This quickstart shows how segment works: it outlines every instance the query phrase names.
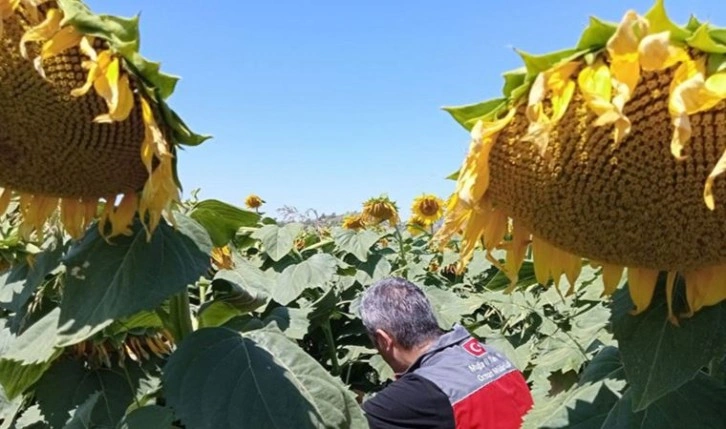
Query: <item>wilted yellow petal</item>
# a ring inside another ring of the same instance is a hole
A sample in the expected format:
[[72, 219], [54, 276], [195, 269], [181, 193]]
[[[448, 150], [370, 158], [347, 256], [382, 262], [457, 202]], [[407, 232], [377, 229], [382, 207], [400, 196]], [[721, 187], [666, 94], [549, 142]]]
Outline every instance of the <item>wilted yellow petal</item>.
[[518, 279], [518, 274], [526, 255], [527, 246], [531, 243], [531, 233], [520, 223], [513, 223], [512, 234], [512, 238], [511, 242], [507, 244], [506, 251], [506, 258], [504, 266], [504, 272], [510, 280], [510, 284], [504, 293], [511, 293], [516, 286]]
[[138, 206], [138, 198], [136, 193], [131, 192], [124, 195], [119, 204], [114, 210], [110, 212], [110, 218], [112, 230], [109, 237], [113, 237], [119, 235], [128, 235], [132, 232], [129, 227], [132, 222]]
[[30, 42], [43, 42], [48, 40], [60, 30], [60, 23], [63, 17], [62, 12], [55, 8], [53, 8], [48, 10], [45, 19], [38, 25], [25, 32], [22, 37], [20, 43], [20, 51], [23, 58], [27, 59], [28, 57], [26, 44]]
[[1, 192], [0, 199], [0, 215], [4, 214], [7, 210], [8, 207], [11, 200], [12, 192], [12, 190], [8, 188], [3, 188], [5, 189], [0, 189], [2, 193]]
[[48, 40], [44, 43], [41, 52], [41, 58], [46, 59], [59, 54], [73, 47], [78, 46], [83, 36], [72, 26], [68, 26], [61, 29], [57, 32]]
[[532, 248], [534, 269], [536, 280], [543, 285], [547, 285], [550, 278], [550, 267], [551, 263], [550, 258], [551, 257], [550, 250], [550, 246], [544, 241], [533, 235], [532, 240]]
[[612, 115], [612, 119], [605, 123], [612, 123], [618, 117], [614, 112], [614, 107], [611, 102], [612, 92], [611, 74], [609, 69], [602, 59], [598, 59], [591, 65], [585, 66], [578, 76], [578, 86], [587, 104], [589, 109], [599, 117], [608, 115]]
[[620, 283], [624, 269], [624, 267], [618, 265], [602, 263], [602, 277], [604, 285], [604, 290], [603, 295], [612, 295], [617, 288]]
[[675, 287], [675, 281], [677, 276], [676, 272], [671, 271], [667, 273], [666, 286], [666, 297], [668, 312], [668, 320], [675, 325], [678, 326], [679, 324], [677, 317], [673, 314], [673, 291]]
[[[580, 66], [580, 62], [567, 62], [556, 66], [538, 75], [530, 88], [528, 104], [526, 111], [526, 115], [530, 123], [526, 134], [522, 140], [531, 142], [539, 148], [540, 154], [544, 155], [549, 144], [549, 137], [552, 129], [564, 115], [573, 95], [576, 86], [572, 76]], [[549, 117], [545, 112], [543, 104], [549, 94], [553, 113]]]
[[639, 44], [639, 61], [642, 69], [648, 71], [656, 71], [665, 69], [683, 61], [688, 61], [690, 58], [684, 48], [670, 44], [670, 31], [665, 31], [659, 33], [651, 34], [644, 37]]
[[712, 266], [685, 273], [684, 276], [686, 280], [686, 296], [689, 306], [689, 311], [682, 317], [689, 317], [705, 306], [709, 306], [717, 304], [722, 301], [726, 300], [726, 265]]
[[457, 183], [456, 190], [459, 200], [471, 206], [476, 206], [488, 188], [489, 182], [489, 155], [499, 132], [509, 124], [515, 113], [515, 109], [511, 109], [505, 117], [494, 121], [479, 121], [471, 131], [472, 139], [469, 151], [462, 167]]
[[628, 268], [628, 279], [630, 295], [635, 307], [630, 314], [638, 314], [647, 309], [651, 302], [657, 281], [658, 274], [658, 270], [635, 268]]

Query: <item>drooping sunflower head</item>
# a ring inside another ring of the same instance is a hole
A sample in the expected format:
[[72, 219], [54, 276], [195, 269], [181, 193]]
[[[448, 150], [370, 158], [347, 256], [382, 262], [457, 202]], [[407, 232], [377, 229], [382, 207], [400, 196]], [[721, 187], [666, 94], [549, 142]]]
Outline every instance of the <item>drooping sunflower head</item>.
[[615, 290], [626, 267], [636, 314], [649, 306], [659, 273], [667, 273], [667, 295], [671, 297], [676, 276], [684, 277], [690, 313], [726, 298], [726, 181], [721, 176], [726, 167], [726, 32], [693, 19], [684, 28], [671, 23], [660, 0], [643, 16], [629, 10], [617, 26], [593, 18], [575, 48], [541, 56], [522, 53], [526, 68], [505, 74], [504, 97], [477, 105], [449, 108], [451, 115], [471, 132], [471, 145], [457, 178], [456, 189], [447, 206], [445, 222], [435, 239], [443, 245], [461, 231], [462, 268], [479, 242], [490, 252], [497, 248], [506, 249], [507, 257], [504, 264], [489, 256], [515, 283], [527, 249], [531, 245], [537, 279], [544, 284], [551, 280], [557, 284], [563, 274], [573, 286], [584, 259], [601, 266], [606, 290]]
[[365, 223], [361, 214], [354, 214], [346, 216], [343, 220], [342, 225], [343, 228], [358, 231], [365, 228]]
[[363, 203], [362, 218], [366, 224], [379, 224], [383, 222], [388, 221], [390, 225], [394, 226], [399, 223], [399, 218], [397, 205], [386, 196], [381, 196], [376, 198], [372, 198]]
[[407, 227], [407, 231], [413, 236], [417, 236], [427, 231], [431, 224], [428, 220], [414, 214], [408, 220], [406, 225]]
[[98, 214], [98, 206], [102, 207], [99, 224], [105, 236], [125, 234], [137, 213], [150, 234], [171, 204], [178, 200], [180, 187], [176, 177], [176, 149], [179, 144], [199, 144], [206, 138], [192, 133], [164, 101], [173, 91], [177, 78], [160, 73], [158, 64], [147, 61], [139, 53], [138, 20], [95, 15], [79, 0], [0, 0], [0, 150], [3, 155], [0, 159], [0, 213], [5, 211], [12, 195], [19, 195], [24, 234], [42, 230], [47, 219], [57, 212], [62, 223], [71, 236], [78, 237]]
[[412, 213], [417, 217], [431, 224], [434, 223], [442, 217], [444, 204], [443, 200], [432, 194], [424, 194], [415, 198], [412, 204], [411, 209]]
[[246, 197], [245, 201], [245, 205], [249, 208], [254, 209], [256, 209], [262, 206], [265, 202], [265, 201], [261, 199], [258, 195], [252, 194], [251, 194]]

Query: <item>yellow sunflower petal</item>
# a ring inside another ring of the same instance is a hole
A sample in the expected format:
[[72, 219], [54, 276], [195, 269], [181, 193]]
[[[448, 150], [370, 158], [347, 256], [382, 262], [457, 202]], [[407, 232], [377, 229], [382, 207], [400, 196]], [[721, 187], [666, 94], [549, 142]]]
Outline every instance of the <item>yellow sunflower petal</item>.
[[675, 286], [675, 281], [677, 276], [676, 272], [671, 271], [667, 273], [666, 286], [666, 297], [668, 313], [668, 320], [673, 324], [677, 326], [679, 325], [678, 320], [673, 311], [673, 293]]
[[72, 25], [61, 29], [57, 32], [48, 40], [43, 45], [41, 51], [41, 58], [46, 59], [59, 54], [73, 47], [78, 46], [83, 36]]
[[685, 273], [686, 285], [686, 296], [689, 306], [689, 311], [682, 317], [689, 317], [705, 306], [709, 306], [717, 304], [722, 301], [726, 300], [726, 265], [712, 266]]
[[646, 71], [656, 71], [665, 69], [681, 62], [691, 60], [684, 48], [673, 45], [670, 41], [670, 31], [665, 31], [660, 33], [650, 34], [642, 39], [639, 45], [639, 60], [641, 68]]
[[472, 142], [457, 182], [456, 192], [460, 201], [472, 206], [476, 206], [478, 202], [483, 196], [489, 184], [489, 154], [499, 131], [509, 124], [515, 113], [515, 109], [511, 109], [505, 117], [492, 121], [479, 121], [472, 130]]
[[607, 264], [603, 263], [602, 266], [602, 277], [604, 285], [604, 290], [603, 295], [612, 295], [617, 288], [620, 283], [624, 269], [624, 267], [619, 265], [611, 264]]
[[131, 232], [130, 226], [132, 222], [138, 206], [138, 197], [135, 192], [131, 192], [123, 196], [118, 206], [110, 212], [110, 218], [112, 226], [110, 237], [121, 235], [129, 235]]
[[659, 272], [656, 270], [637, 268], [628, 268], [628, 279], [630, 295], [635, 307], [631, 314], [638, 314], [645, 310], [650, 305], [656, 285]]
[[[530, 122], [528, 130], [523, 140], [532, 142], [539, 150], [541, 155], [544, 155], [549, 144], [549, 140], [552, 129], [564, 115], [575, 91], [576, 86], [572, 76], [580, 66], [580, 62], [566, 62], [538, 75], [531, 87], [526, 115]], [[549, 116], [545, 113], [544, 102], [549, 94], [553, 113]]]
[[43, 42], [50, 39], [52, 37], [60, 30], [60, 23], [63, 17], [63, 13], [54, 7], [47, 12], [44, 20], [38, 25], [30, 29], [24, 33], [20, 41], [20, 52], [23, 58], [28, 58], [27, 48], [26, 44], [30, 42]]
[[0, 192], [2, 192], [0, 195], [0, 213], [4, 213], [6, 212], [8, 207], [11, 200], [12, 192], [10, 189], [6, 188], [2, 189], [3, 188], [0, 188]]
[[531, 241], [529, 231], [520, 223], [513, 223], [512, 234], [512, 239], [507, 248], [506, 258], [504, 266], [504, 272], [510, 280], [510, 284], [504, 293], [510, 293], [516, 286], [518, 279], [518, 274], [526, 255], [527, 247]]

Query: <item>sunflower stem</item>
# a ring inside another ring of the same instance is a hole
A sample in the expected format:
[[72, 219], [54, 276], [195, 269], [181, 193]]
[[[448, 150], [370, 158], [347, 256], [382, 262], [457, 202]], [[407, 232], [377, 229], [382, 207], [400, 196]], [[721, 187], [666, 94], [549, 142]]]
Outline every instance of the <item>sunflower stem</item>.
[[193, 327], [191, 317], [191, 309], [188, 291], [183, 292], [172, 296], [170, 300], [169, 329], [174, 337], [176, 344], [180, 343], [183, 339], [193, 331]]
[[336, 376], [340, 374], [340, 368], [337, 356], [336, 347], [332, 333], [332, 330], [329, 318], [322, 326], [325, 335], [329, 353], [331, 358], [332, 366], [332, 374]]
[[397, 239], [399, 245], [399, 249], [401, 260], [402, 258], [402, 268], [405, 268], [407, 265], [407, 257], [403, 240], [402, 235], [401, 233], [398, 225], [395, 225], [394, 227], [396, 239]]

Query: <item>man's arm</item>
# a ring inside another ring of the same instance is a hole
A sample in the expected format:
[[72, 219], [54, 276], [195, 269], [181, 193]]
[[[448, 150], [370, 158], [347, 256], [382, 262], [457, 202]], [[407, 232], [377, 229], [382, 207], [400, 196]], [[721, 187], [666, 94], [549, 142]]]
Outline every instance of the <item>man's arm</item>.
[[417, 429], [453, 429], [455, 425], [452, 407], [446, 395], [433, 382], [415, 374], [407, 374], [364, 403], [363, 408], [371, 429], [392, 429], [396, 428]]

